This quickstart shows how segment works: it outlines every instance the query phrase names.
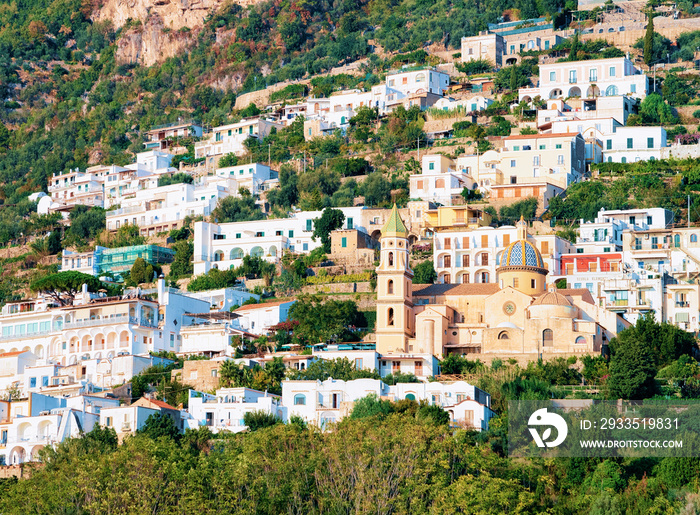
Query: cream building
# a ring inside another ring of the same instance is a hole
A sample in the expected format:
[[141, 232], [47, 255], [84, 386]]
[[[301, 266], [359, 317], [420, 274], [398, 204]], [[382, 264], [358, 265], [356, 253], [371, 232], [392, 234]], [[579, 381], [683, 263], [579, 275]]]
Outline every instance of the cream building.
[[481, 60], [487, 60], [493, 65], [497, 67], [502, 66], [502, 57], [505, 51], [504, 41], [501, 35], [483, 32], [476, 36], [466, 37], [461, 38], [461, 58], [463, 63]]
[[482, 154], [460, 156], [456, 162], [457, 169], [471, 177], [483, 191], [489, 191], [492, 186], [508, 184], [536, 184], [544, 182], [564, 188], [579, 180], [585, 172], [585, 141], [579, 132], [556, 134], [522, 135], [510, 136], [503, 139], [504, 148], [497, 150], [490, 150]]
[[544, 64], [539, 67], [539, 83], [537, 87], [531, 88], [520, 88], [519, 93], [519, 101], [533, 99], [538, 96], [543, 99], [576, 98], [594, 99], [601, 96], [607, 97], [625, 95], [642, 99], [646, 96], [649, 90], [649, 79], [643, 71], [635, 67], [632, 61], [624, 57]]
[[408, 264], [407, 232], [395, 208], [383, 231], [380, 264], [377, 270], [377, 307], [376, 350], [386, 359], [391, 359], [391, 355], [431, 354], [442, 356], [454, 353], [484, 360], [511, 357], [524, 361], [545, 358], [600, 353], [609, 340], [628, 324], [621, 317], [596, 305], [588, 290], [573, 290], [547, 291], [546, 282], [547, 270], [539, 250], [527, 240], [525, 222], [517, 224], [517, 239], [506, 248], [496, 271], [498, 283], [418, 286], [412, 284], [413, 273]]

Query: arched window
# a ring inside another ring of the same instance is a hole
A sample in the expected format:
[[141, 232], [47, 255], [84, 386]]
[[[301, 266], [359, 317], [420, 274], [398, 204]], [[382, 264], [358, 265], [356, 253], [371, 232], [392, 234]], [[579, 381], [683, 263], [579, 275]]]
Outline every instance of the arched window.
[[408, 393], [405, 397], [406, 400], [414, 400], [415, 402], [415, 395], [411, 393]]
[[393, 266], [394, 264], [394, 256], [393, 252], [389, 252], [388, 258], [388, 262], [389, 266]]
[[553, 331], [550, 329], [545, 329], [543, 332], [543, 345], [544, 347], [548, 347], [553, 345]]
[[501, 331], [503, 332], [499, 333], [498, 338], [500, 340], [508, 340], [509, 338], [508, 332], [506, 331]]
[[230, 259], [242, 259], [244, 255], [243, 249], [239, 248], [235, 248], [230, 251]]
[[680, 239], [680, 235], [679, 234], [675, 234], [677, 235], [674, 235], [674, 246], [675, 248], [679, 248], [681, 245]]
[[388, 326], [393, 326], [394, 324], [394, 310], [393, 308], [389, 308], [388, 311]]
[[690, 240], [692, 243], [696, 243], [697, 241], [697, 234], [691, 234], [690, 239]]
[[269, 248], [269, 252], [268, 252], [270, 256], [275, 257], [277, 256], [277, 252], [276, 245], [275, 247], [274, 245]]
[[606, 96], [617, 96], [618, 94], [618, 90], [617, 86], [613, 85], [610, 85], [606, 90]]
[[220, 251], [216, 251], [214, 255], [214, 260], [215, 262], [224, 260], [223, 259], [223, 252], [219, 250]]
[[294, 398], [294, 405], [306, 405], [306, 399], [305, 395], [301, 394], [297, 394]]
[[387, 293], [389, 294], [393, 294], [394, 292], [394, 285], [393, 280], [389, 280], [387, 284]]
[[575, 341], [575, 344], [581, 345], [586, 344], [586, 340], [585, 337], [581, 336], [578, 336]]
[[621, 163], [625, 164], [626, 162], [627, 164], [627, 159], [626, 157], [622, 157], [621, 159]]
[[262, 247], [258, 246], [255, 246], [250, 252], [251, 257], [263, 257], [264, 255], [264, 251]]

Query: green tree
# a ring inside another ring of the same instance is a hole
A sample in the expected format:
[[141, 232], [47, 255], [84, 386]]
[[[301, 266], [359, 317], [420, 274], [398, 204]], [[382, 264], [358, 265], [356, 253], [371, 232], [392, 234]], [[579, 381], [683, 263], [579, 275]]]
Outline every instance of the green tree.
[[262, 411], [254, 411], [252, 412], [246, 412], [243, 419], [245, 424], [251, 432], [277, 425], [282, 423], [281, 419], [280, 419], [273, 414]]
[[79, 205], [72, 209], [69, 216], [70, 226], [66, 233], [66, 238], [67, 242], [73, 242], [77, 240], [86, 241], [97, 236], [106, 227], [106, 217], [104, 209], [97, 207], [89, 208]]
[[658, 93], [652, 93], [646, 97], [641, 103], [639, 109], [639, 114], [644, 125], [673, 124], [678, 122], [678, 118], [673, 114], [673, 110], [663, 99]]
[[357, 305], [352, 301], [324, 300], [321, 296], [301, 295], [291, 307], [288, 314], [289, 320], [295, 320], [299, 322], [294, 334], [297, 339], [304, 343], [315, 344], [320, 342], [335, 341], [348, 341], [350, 328], [356, 323], [358, 316]]
[[374, 393], [355, 401], [350, 417], [352, 419], [359, 419], [371, 417], [375, 417], [382, 419], [391, 414], [394, 410], [391, 402], [388, 400], [378, 398]]
[[169, 275], [173, 278], [176, 279], [192, 275], [193, 271], [193, 245], [192, 241], [182, 240], [176, 242], [172, 247], [175, 251], [175, 255], [172, 263], [171, 263]]
[[513, 223], [522, 217], [528, 220], [531, 220], [535, 218], [538, 203], [537, 198], [532, 197], [515, 202], [508, 206], [503, 206], [500, 211], [499, 216], [500, 220], [507, 223]]
[[181, 435], [172, 418], [165, 413], [159, 412], [149, 416], [143, 426], [137, 430], [137, 434], [143, 435], [147, 437], [155, 440], [159, 438], [166, 438], [174, 440], [178, 440]]
[[330, 233], [335, 230], [342, 228], [345, 219], [345, 215], [341, 210], [330, 208], [325, 208], [321, 217], [313, 220], [314, 230], [312, 236], [312, 240], [320, 239], [324, 252], [329, 253], [331, 250], [331, 240]]
[[610, 377], [608, 382], [610, 389], [610, 393], [613, 398], [634, 399], [643, 399], [653, 396], [656, 390], [654, 378], [656, 373], [653, 355], [642, 339], [637, 335], [636, 331], [624, 330], [610, 342], [611, 354], [609, 369]]
[[437, 277], [436, 271], [435, 271], [432, 260], [429, 259], [418, 264], [413, 267], [414, 275], [413, 284], [433, 284]]
[[0, 123], [0, 152], [7, 151], [9, 148], [11, 133], [4, 123]]
[[194, 180], [192, 176], [186, 173], [182, 172], [178, 172], [171, 175], [163, 175], [159, 177], [158, 182], [158, 187], [174, 184], [192, 184]]
[[476, 60], [471, 60], [465, 63], [456, 63], [456, 66], [459, 71], [467, 75], [471, 75], [489, 72], [493, 70], [494, 68], [493, 64], [487, 59], [478, 59]]
[[338, 358], [333, 360], [321, 359], [313, 362], [304, 370], [291, 370], [289, 378], [293, 380], [317, 380], [324, 381], [329, 378], [347, 381], [363, 378], [381, 379], [379, 375], [376, 371], [372, 370], [357, 369], [354, 363], [347, 358]]
[[653, 16], [653, 12], [651, 9], [647, 11], [647, 15], [648, 21], [644, 38], [643, 49], [643, 55], [644, 63], [648, 66], [650, 66], [654, 59], [654, 31]]
[[129, 275], [129, 282], [134, 285], [154, 282], [154, 276], [157, 277], [161, 275], [161, 267], [150, 263], [141, 258], [137, 258], [131, 268]]
[[377, 171], [370, 173], [361, 186], [361, 190], [364, 197], [365, 205], [370, 206], [379, 206], [390, 201], [391, 185], [381, 172]]
[[229, 196], [219, 200], [216, 208], [212, 211], [211, 218], [219, 223], [251, 221], [264, 219], [264, 215], [256, 203], [255, 198], [251, 196], [237, 197]]
[[233, 167], [238, 165], [238, 156], [233, 153], [226, 154], [219, 160], [218, 165], [219, 168]]
[[48, 275], [38, 279], [33, 282], [30, 287], [33, 292], [40, 293], [47, 295], [63, 306], [72, 305], [75, 297], [82, 289], [83, 285], [87, 286], [88, 291], [93, 292], [97, 292], [102, 286], [101, 281], [94, 276], [75, 271], [66, 271]]
[[96, 238], [96, 244], [109, 248], [116, 248], [143, 245], [146, 241], [146, 237], [141, 235], [139, 226], [133, 224], [127, 224], [120, 226], [114, 234], [105, 229]]

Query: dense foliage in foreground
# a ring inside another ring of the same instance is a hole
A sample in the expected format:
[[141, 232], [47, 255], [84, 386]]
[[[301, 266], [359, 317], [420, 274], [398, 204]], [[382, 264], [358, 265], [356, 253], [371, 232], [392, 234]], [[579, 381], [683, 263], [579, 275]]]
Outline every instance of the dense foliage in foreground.
[[486, 436], [437, 424], [430, 418], [417, 418], [406, 412], [382, 418], [345, 419], [333, 431], [322, 433], [298, 423], [280, 424], [254, 432], [212, 439], [207, 429], [192, 431], [177, 439], [165, 431], [150, 431], [127, 439], [119, 447], [111, 430], [97, 430], [81, 440], [70, 440], [44, 456], [46, 465], [26, 481], [0, 483], [0, 512], [5, 513], [328, 513], [539, 513], [547, 510], [552, 513], [665, 513], [698, 506], [697, 487], [684, 486], [697, 481], [700, 470], [695, 459], [631, 460], [600, 459], [510, 460], [501, 453], [503, 420], [494, 420], [492, 432]]

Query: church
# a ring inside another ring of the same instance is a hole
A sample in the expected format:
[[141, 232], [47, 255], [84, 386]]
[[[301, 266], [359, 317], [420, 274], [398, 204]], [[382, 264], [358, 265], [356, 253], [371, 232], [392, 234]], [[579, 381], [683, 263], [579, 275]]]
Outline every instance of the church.
[[407, 355], [429, 354], [441, 357], [456, 354], [484, 361], [513, 358], [520, 362], [601, 353], [608, 341], [630, 324], [621, 317], [597, 305], [587, 289], [556, 289], [545, 281], [548, 273], [539, 250], [527, 239], [527, 223], [521, 219], [516, 225], [518, 236], [501, 254], [495, 283], [413, 285], [413, 273], [410, 267], [408, 232], [395, 206], [382, 231], [380, 261], [377, 271], [377, 302], [376, 351], [383, 355]]

